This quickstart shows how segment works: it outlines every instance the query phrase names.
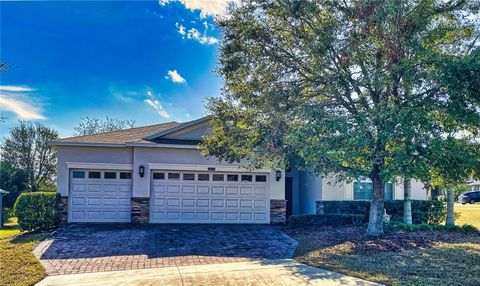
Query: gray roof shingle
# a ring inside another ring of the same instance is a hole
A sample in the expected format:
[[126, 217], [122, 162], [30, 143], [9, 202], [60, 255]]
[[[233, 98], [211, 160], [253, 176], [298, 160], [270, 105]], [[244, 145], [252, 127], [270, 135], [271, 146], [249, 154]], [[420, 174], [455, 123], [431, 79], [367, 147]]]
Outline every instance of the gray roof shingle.
[[134, 142], [149, 143], [148, 141], [143, 140], [143, 138], [156, 133], [172, 128], [181, 124], [182, 123], [176, 122], [169, 122], [165, 123], [139, 127], [109, 132], [73, 137], [59, 139], [51, 142], [52, 146], [56, 143], [86, 143], [109, 144], [125, 144], [130, 142]]

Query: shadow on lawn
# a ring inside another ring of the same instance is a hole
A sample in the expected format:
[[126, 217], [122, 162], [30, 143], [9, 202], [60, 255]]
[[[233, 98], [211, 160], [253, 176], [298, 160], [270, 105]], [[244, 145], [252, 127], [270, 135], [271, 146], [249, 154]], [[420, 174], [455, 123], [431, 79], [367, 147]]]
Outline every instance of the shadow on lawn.
[[406, 232], [392, 231], [386, 231], [384, 236], [378, 237], [371, 237], [367, 235], [365, 226], [347, 226], [343, 227], [328, 227], [306, 228], [290, 228], [288, 227], [284, 230], [293, 237], [304, 242], [297, 250], [297, 255], [303, 255], [302, 250], [304, 252], [309, 250], [335, 249], [340, 252], [347, 252], [353, 254], [367, 254], [381, 252], [401, 252], [421, 248], [426, 248], [431, 247], [441, 242], [445, 242], [452, 243], [461, 242], [466, 238], [480, 238], [479, 234], [467, 234], [451, 232], [427, 231]]

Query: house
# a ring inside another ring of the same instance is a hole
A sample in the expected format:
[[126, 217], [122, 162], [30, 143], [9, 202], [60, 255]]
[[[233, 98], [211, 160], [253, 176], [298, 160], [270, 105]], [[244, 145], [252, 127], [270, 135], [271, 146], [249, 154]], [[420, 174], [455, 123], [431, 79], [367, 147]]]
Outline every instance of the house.
[[472, 181], [467, 184], [467, 185], [470, 189], [471, 187], [471, 191], [480, 191], [480, 181]]
[[[315, 213], [315, 200], [335, 200], [368, 199], [372, 192], [368, 181], [332, 184], [332, 178], [315, 177], [297, 170], [278, 171], [267, 168], [248, 170], [243, 167], [245, 162], [235, 163], [218, 162], [215, 158], [202, 156], [196, 146], [209, 128], [208, 117], [184, 123], [171, 122], [98, 134], [60, 139], [49, 143], [57, 150], [57, 190], [61, 195], [63, 220], [70, 222], [121, 222], [146, 223], [284, 223], [287, 215]], [[403, 199], [403, 187], [390, 184], [388, 188], [388, 199]], [[422, 186], [415, 185], [414, 199], [426, 199], [426, 195], [421, 190]]]

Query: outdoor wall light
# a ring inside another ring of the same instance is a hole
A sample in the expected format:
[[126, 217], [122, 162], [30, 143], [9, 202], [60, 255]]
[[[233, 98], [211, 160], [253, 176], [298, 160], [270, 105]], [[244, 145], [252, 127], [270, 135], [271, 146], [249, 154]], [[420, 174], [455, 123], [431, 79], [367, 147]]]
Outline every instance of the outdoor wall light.
[[140, 177], [142, 177], [143, 179], [145, 172], [145, 168], [142, 164], [139, 168], [139, 173]]
[[276, 180], [277, 181], [279, 181], [281, 178], [281, 171], [279, 170], [277, 170], [275, 174]]

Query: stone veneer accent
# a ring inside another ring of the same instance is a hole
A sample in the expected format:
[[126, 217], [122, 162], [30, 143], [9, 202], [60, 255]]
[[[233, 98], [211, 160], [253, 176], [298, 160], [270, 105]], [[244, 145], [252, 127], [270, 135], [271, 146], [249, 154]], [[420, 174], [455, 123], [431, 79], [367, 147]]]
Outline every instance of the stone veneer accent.
[[68, 196], [61, 196], [60, 199], [59, 206], [58, 204], [58, 209], [60, 217], [60, 222], [61, 224], [65, 224], [68, 223]]
[[149, 222], [149, 212], [150, 198], [136, 198], [132, 197], [131, 202], [131, 223], [136, 224], [148, 224]]
[[270, 200], [270, 223], [273, 224], [285, 224], [286, 222], [286, 200]]

